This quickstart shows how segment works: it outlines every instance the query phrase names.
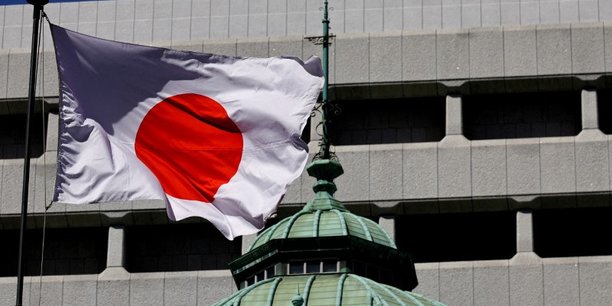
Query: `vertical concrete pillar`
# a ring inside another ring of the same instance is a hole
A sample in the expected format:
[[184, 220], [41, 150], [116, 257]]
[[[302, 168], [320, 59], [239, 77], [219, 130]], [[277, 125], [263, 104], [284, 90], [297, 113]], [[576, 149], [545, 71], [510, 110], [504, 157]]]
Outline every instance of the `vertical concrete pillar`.
[[393, 240], [394, 241], [396, 241], [395, 230], [395, 216], [385, 215], [387, 216], [380, 216], [379, 219], [379, 224], [389, 235]]
[[463, 135], [463, 128], [462, 105], [462, 99], [460, 96], [450, 95], [446, 97], [446, 136], [453, 135]]
[[526, 252], [533, 252], [534, 248], [533, 243], [533, 231], [532, 212], [528, 210], [517, 211], [517, 216], [516, 220], [517, 224], [517, 253]]
[[582, 90], [581, 97], [582, 121], [582, 129], [598, 129], [599, 127], [598, 121], [597, 98], [597, 92], [594, 90]]
[[242, 245], [241, 250], [241, 254], [243, 255], [248, 252], [249, 249], [252, 244], [255, 240], [257, 236], [257, 234], [252, 234], [250, 235], [243, 235], [241, 239], [242, 239], [241, 243]]
[[124, 230], [123, 226], [116, 226], [114, 225], [109, 227], [108, 241], [107, 258], [107, 268], [118, 267], [123, 268], [125, 263], [124, 240]]
[[322, 126], [318, 125], [322, 122], [322, 113], [319, 111], [314, 111], [312, 116], [310, 118], [310, 143], [313, 143], [318, 144], [322, 137], [321, 136], [323, 131], [322, 130]]

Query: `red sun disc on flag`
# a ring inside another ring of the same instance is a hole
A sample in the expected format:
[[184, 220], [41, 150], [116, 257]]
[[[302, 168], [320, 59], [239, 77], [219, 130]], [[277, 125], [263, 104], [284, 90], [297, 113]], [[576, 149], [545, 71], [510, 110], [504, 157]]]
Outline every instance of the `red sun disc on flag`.
[[168, 195], [181, 199], [202, 201], [212, 203], [219, 188], [233, 177], [237, 171], [242, 157], [243, 147], [242, 133], [221, 105], [212, 99], [204, 96], [190, 93], [172, 96], [156, 104], [145, 116], [137, 132], [135, 143], [135, 151], [137, 156], [155, 175]]

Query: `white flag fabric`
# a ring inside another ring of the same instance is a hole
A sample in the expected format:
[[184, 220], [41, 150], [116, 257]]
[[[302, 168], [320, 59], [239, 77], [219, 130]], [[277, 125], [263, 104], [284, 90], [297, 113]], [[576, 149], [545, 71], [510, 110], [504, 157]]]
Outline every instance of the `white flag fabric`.
[[306, 62], [293, 58], [244, 58], [182, 51], [124, 43], [96, 38], [52, 25], [60, 83], [58, 164], [54, 201], [77, 204], [156, 199], [166, 201], [169, 219], [178, 220], [193, 216], [205, 217], [228, 238], [254, 233], [264, 226], [265, 219], [273, 213], [288, 185], [299, 176], [307, 161], [307, 147], [300, 136], [322, 87], [322, 73], [320, 59], [312, 58]]

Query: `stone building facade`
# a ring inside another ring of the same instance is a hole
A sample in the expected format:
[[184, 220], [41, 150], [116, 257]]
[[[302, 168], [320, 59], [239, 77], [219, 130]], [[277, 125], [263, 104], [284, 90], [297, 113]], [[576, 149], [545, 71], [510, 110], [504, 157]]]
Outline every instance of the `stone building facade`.
[[[612, 303], [611, 189], [612, 83], [608, 71], [612, 71], [612, 0], [330, 0], [332, 29], [334, 35], [330, 65], [331, 96], [340, 111], [333, 116], [332, 138], [346, 173], [337, 180], [337, 197], [353, 212], [378, 222], [393, 235], [399, 249], [413, 254], [419, 284], [414, 291], [449, 305], [608, 305]], [[71, 305], [210, 305], [237, 290], [226, 264], [242, 254], [255, 237], [227, 241], [208, 224], [200, 220], [169, 224], [161, 202], [145, 201], [77, 206], [54, 204], [44, 213], [53, 191], [57, 138], [57, 73], [51, 40], [47, 31], [41, 63], [37, 120], [29, 204], [31, 216], [27, 257], [26, 304]], [[321, 35], [321, 0], [107, 0], [53, 3], [44, 6], [51, 21], [67, 28], [108, 39], [204, 52], [259, 57], [290, 55], [305, 57], [322, 52], [305, 37]], [[28, 5], [0, 5], [0, 240], [3, 246], [0, 264], [0, 305], [14, 305], [17, 237], [20, 204], [24, 117], [27, 88], [32, 7]], [[271, 224], [299, 210], [311, 197], [313, 180], [305, 174], [292, 184]], [[304, 137], [316, 153], [318, 117], [314, 116]], [[44, 276], [40, 277], [42, 227], [45, 231]]]

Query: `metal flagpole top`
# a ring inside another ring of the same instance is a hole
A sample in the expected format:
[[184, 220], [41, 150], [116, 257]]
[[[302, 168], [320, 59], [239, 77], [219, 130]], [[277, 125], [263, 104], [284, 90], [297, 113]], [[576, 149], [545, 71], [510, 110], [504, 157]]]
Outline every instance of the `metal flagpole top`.
[[46, 0], [27, 0], [28, 3], [32, 5], [36, 5], [43, 6], [45, 5], [50, 1]]

